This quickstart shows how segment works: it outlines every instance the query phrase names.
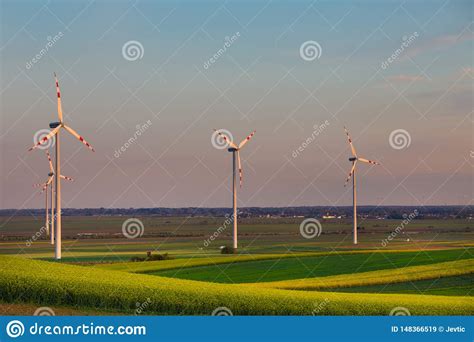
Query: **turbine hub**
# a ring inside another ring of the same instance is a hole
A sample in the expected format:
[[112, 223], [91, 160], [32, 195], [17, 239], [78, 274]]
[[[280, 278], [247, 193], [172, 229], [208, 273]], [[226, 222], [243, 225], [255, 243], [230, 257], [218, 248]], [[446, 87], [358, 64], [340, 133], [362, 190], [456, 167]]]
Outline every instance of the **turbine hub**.
[[349, 160], [350, 161], [352, 162], [357, 160], [357, 158], [355, 157], [350, 157]]
[[49, 175], [50, 177], [54, 175], [54, 174], [55, 173], [52, 172], [48, 173], [48, 177]]
[[49, 125], [50, 128], [53, 129], [61, 125], [61, 122], [51, 122]]

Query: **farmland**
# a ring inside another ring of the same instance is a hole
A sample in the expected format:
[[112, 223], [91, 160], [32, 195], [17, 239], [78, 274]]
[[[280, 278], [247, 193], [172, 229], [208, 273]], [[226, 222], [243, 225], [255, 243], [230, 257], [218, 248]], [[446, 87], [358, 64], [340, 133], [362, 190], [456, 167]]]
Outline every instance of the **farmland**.
[[368, 294], [352, 294], [340, 293], [336, 294], [259, 288], [248, 285], [225, 285], [166, 278], [99, 269], [88, 267], [58, 264], [41, 261], [33, 261], [16, 257], [0, 257], [2, 277], [0, 279], [2, 301], [14, 302], [17, 298], [39, 304], [47, 302], [51, 305], [69, 305], [77, 307], [99, 307], [105, 310], [114, 310], [125, 313], [132, 313], [138, 303], [149, 299], [148, 313], [161, 314], [210, 314], [215, 308], [223, 306], [230, 308], [235, 314], [250, 315], [275, 314], [311, 314], [315, 304], [323, 301], [329, 297], [330, 301], [320, 314], [341, 315], [345, 314], [364, 315], [386, 314], [395, 306], [403, 305], [410, 308], [413, 313], [421, 315], [436, 314], [470, 314], [474, 312], [474, 300], [455, 296], [418, 296], [383, 294], [375, 296]]
[[[304, 239], [299, 232], [299, 218], [243, 219], [240, 228], [240, 249], [238, 254], [226, 255], [220, 253], [220, 246], [229, 244], [231, 231], [225, 231], [209, 244], [204, 243], [222, 223], [225, 218], [142, 217], [146, 233], [134, 239], [124, 238], [121, 231], [122, 217], [65, 217], [64, 221], [63, 260], [59, 263], [52, 259], [53, 249], [46, 236], [31, 239], [41, 226], [41, 220], [30, 217], [3, 218], [0, 245], [0, 309], [6, 314], [29, 313], [34, 307], [43, 306], [54, 308], [57, 314], [134, 314], [138, 303], [151, 302], [142, 314], [184, 314], [209, 315], [217, 307], [228, 307], [234, 314], [251, 315], [312, 315], [317, 305], [317, 315], [386, 315], [395, 307], [407, 307], [412, 314], [429, 315], [433, 314], [462, 315], [474, 313], [474, 302], [472, 297], [474, 268], [473, 247], [473, 223], [469, 220], [417, 220], [385, 247], [380, 243], [400, 223], [396, 220], [367, 220], [362, 222], [359, 245], [355, 248], [351, 242], [351, 220], [323, 221], [324, 233], [314, 239]], [[129, 261], [134, 257], [144, 257], [147, 252], [169, 255], [170, 260], [137, 262]]]
[[340, 274], [363, 272], [391, 268], [420, 265], [468, 258], [472, 257], [469, 251], [462, 249], [453, 249], [455, 250], [416, 252], [382, 253], [341, 254], [311, 257], [288, 258], [273, 260], [265, 260], [251, 261], [244, 263], [235, 263], [228, 265], [218, 265], [188, 268], [183, 268], [178, 270], [160, 271], [153, 274], [157, 275], [204, 281], [231, 283], [276, 281], [278, 280], [328, 276]]

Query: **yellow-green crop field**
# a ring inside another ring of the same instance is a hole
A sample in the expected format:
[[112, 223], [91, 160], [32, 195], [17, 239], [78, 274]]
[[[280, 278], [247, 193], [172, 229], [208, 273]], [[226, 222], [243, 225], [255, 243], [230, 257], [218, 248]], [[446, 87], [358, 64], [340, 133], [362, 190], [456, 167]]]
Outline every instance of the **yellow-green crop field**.
[[355, 294], [308, 291], [284, 290], [260, 287], [256, 285], [235, 285], [201, 282], [114, 271], [82, 266], [60, 264], [14, 257], [0, 256], [0, 276], [1, 301], [14, 302], [19, 299], [41, 305], [45, 304], [81, 308], [100, 308], [105, 311], [115, 311], [133, 315], [137, 303], [147, 300], [146, 314], [210, 315], [216, 307], [227, 307], [236, 315], [311, 315], [317, 307], [319, 315], [388, 315], [393, 308], [402, 306], [408, 308], [413, 315], [470, 315], [474, 313], [474, 300], [470, 298], [451, 296], [439, 296]]
[[[413, 315], [474, 315], [474, 264], [471, 227], [472, 221], [419, 221], [383, 248], [380, 243], [397, 222], [366, 221], [357, 246], [351, 245], [350, 222], [326, 222], [327, 231], [314, 241], [300, 237], [297, 225], [286, 219], [279, 223], [277, 219], [268, 224], [263, 219], [242, 221], [239, 254], [220, 254], [220, 246], [230, 243], [230, 234], [224, 233], [207, 247], [203, 243], [214, 231], [220, 220], [211, 221], [195, 217], [184, 223], [181, 219], [145, 218], [152, 231], [151, 235], [133, 239], [117, 236], [122, 219], [66, 218], [62, 262], [54, 261], [53, 247], [45, 237], [28, 244], [27, 240], [35, 230], [35, 221], [24, 218], [12, 221], [14, 231], [26, 226], [26, 233], [6, 235], [0, 241], [0, 313], [5, 314], [33, 314], [35, 308], [46, 306], [51, 308], [59, 315], [75, 314], [162, 315], [211, 315], [216, 308], [226, 307], [235, 315], [389, 315], [394, 308], [404, 307]], [[168, 260], [131, 262], [131, 258], [145, 256], [147, 252], [169, 255]], [[84, 231], [99, 231], [103, 226], [105, 235], [81, 236]], [[172, 234], [181, 224], [184, 228], [178, 236]]]

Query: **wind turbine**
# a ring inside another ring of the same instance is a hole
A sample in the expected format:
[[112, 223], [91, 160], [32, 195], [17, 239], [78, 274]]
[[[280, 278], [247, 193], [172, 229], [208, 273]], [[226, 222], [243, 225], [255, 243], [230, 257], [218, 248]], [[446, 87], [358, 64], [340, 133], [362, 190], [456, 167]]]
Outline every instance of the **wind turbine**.
[[[54, 202], [53, 198], [54, 194], [54, 185], [53, 187], [54, 174], [55, 174], [52, 160], [49, 152], [47, 149], [46, 154], [48, 159], [50, 172], [48, 174], [48, 179], [43, 183], [33, 185], [36, 187], [42, 187], [41, 193], [45, 192], [45, 208], [46, 212], [45, 219], [45, 225], [47, 234], [51, 236], [51, 244], [54, 244], [55, 239], [54, 222]], [[73, 181], [73, 178], [64, 175], [60, 175], [60, 178], [70, 181]], [[49, 214], [48, 204], [49, 190], [51, 194], [50, 199], [50, 206], [51, 214]], [[51, 219], [48, 217], [51, 216]]]
[[237, 248], [238, 244], [237, 228], [238, 230], [237, 217], [237, 197], [236, 174], [236, 159], [238, 164], [239, 176], [239, 181], [240, 187], [242, 187], [243, 177], [241, 161], [240, 156], [240, 151], [247, 142], [253, 137], [256, 132], [255, 130], [248, 136], [243, 140], [242, 140], [238, 146], [233, 142], [224, 134], [215, 129], [214, 130], [226, 143], [229, 147], [227, 151], [232, 152], [233, 158], [233, 176], [232, 180], [233, 188], [233, 245], [234, 252]]
[[353, 145], [352, 140], [346, 127], [344, 127], [348, 140], [351, 149], [352, 155], [349, 159], [352, 163], [352, 167], [348, 176], [345, 182], [344, 186], [346, 186], [352, 176], [353, 184], [353, 243], [356, 244], [358, 243], [357, 236], [357, 204], [356, 181], [356, 165], [358, 161], [374, 165], [381, 165], [378, 162], [359, 157], [358, 156], [354, 146]]
[[62, 110], [60, 89], [56, 74], [54, 74], [57, 94], [58, 122], [52, 122], [48, 125], [52, 130], [47, 135], [43, 137], [32, 147], [28, 150], [30, 151], [45, 143], [54, 136], [56, 141], [55, 146], [56, 157], [55, 160], [55, 165], [54, 180], [55, 184], [56, 224], [56, 236], [55, 255], [55, 259], [61, 260], [62, 234], [61, 191], [61, 183], [60, 160], [60, 129], [63, 128], [75, 137], [85, 145], [92, 151], [94, 152], [94, 150], [88, 142], [73, 129], [64, 123]]

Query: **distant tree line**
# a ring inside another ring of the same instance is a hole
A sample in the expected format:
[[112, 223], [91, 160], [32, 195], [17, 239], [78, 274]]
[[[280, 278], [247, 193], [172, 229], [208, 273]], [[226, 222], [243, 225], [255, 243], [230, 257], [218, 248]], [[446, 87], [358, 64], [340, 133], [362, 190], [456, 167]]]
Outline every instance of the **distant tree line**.
[[[62, 212], [64, 216], [149, 216], [172, 217], [219, 217], [232, 214], [231, 208], [220, 208], [188, 207], [186, 208], [85, 208], [81, 209], [71, 208], [64, 208]], [[431, 218], [470, 218], [474, 217], [474, 206], [468, 206], [358, 206], [358, 214], [363, 217], [385, 219], [401, 219], [413, 212], [416, 209], [419, 214], [416, 219]], [[252, 207], [240, 208], [240, 217], [317, 217], [321, 217], [325, 215], [347, 217], [352, 217], [352, 206], [340, 206], [336, 207], [328, 206], [301, 206], [299, 207]], [[18, 216], [43, 215], [45, 209], [1, 209], [0, 216]]]

